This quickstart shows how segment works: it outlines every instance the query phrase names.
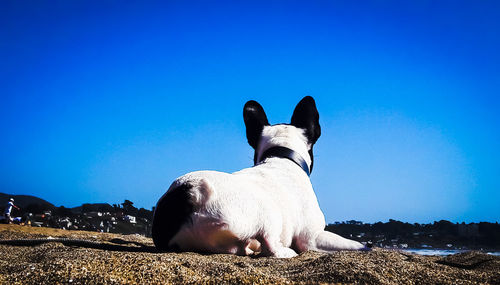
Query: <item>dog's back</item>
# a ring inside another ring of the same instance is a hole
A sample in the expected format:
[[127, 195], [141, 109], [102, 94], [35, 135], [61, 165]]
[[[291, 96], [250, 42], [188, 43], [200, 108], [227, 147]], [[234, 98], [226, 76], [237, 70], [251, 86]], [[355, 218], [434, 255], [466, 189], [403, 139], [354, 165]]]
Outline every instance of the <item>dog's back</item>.
[[[178, 178], [158, 203], [154, 218], [153, 237], [157, 248], [167, 250], [190, 250], [203, 252], [249, 254], [246, 246], [254, 240], [260, 240], [268, 233], [272, 232], [283, 237], [280, 241], [288, 246], [292, 246], [293, 236], [307, 236], [303, 229], [314, 229], [313, 232], [324, 229], [324, 219], [311, 186], [307, 187], [308, 177], [292, 163], [283, 162], [278, 159], [271, 159], [267, 163], [231, 174], [211, 171], [193, 172]], [[159, 222], [164, 220], [169, 221], [168, 226]], [[300, 221], [308, 220], [306, 228]]]

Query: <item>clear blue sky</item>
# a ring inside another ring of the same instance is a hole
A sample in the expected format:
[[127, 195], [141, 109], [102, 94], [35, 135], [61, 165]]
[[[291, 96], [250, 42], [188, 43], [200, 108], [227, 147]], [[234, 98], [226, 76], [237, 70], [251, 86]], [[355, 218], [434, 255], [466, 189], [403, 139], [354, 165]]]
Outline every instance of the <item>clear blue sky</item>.
[[253, 151], [246, 141], [241, 109], [247, 100], [254, 99], [263, 104], [271, 123], [289, 122], [294, 106], [304, 95], [316, 98], [323, 132], [315, 148], [315, 167], [311, 179], [328, 222], [356, 219], [368, 222], [385, 221], [391, 218], [411, 222], [428, 222], [445, 219], [455, 222], [500, 221], [500, 1], [368, 1], [356, 4], [352, 1], [249, 1], [244, 4], [237, 1], [173, 1], [160, 4], [141, 1], [13, 1], [0, 2], [0, 192], [36, 195], [57, 205], [76, 206], [86, 202], [119, 203], [128, 198], [139, 207], [151, 208], [175, 178], [189, 171], [208, 169], [232, 172], [252, 165]]

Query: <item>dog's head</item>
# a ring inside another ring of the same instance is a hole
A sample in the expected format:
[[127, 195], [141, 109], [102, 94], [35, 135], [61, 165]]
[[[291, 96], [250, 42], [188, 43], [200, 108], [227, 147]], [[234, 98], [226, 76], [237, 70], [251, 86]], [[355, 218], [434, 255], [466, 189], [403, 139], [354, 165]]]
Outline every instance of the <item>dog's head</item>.
[[255, 149], [254, 159], [254, 163], [259, 162], [265, 151], [272, 147], [279, 146], [288, 148], [298, 153], [306, 161], [309, 166], [309, 170], [312, 171], [313, 165], [313, 146], [321, 134], [321, 129], [319, 123], [319, 116], [314, 99], [309, 96], [305, 96], [297, 105], [293, 113], [290, 124], [282, 124], [270, 125], [264, 110], [260, 104], [252, 100], [247, 102], [244, 107], [243, 114], [244, 120], [246, 127], [246, 132], [248, 143]]

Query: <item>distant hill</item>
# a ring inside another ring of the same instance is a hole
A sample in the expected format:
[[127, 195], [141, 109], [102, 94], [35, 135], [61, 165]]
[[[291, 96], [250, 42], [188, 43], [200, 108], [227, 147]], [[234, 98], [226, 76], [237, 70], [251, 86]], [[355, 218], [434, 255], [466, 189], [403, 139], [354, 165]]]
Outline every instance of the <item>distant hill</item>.
[[109, 212], [113, 211], [113, 207], [110, 204], [106, 203], [85, 203], [83, 205], [71, 208], [71, 211], [78, 214], [84, 212]]
[[43, 199], [34, 196], [28, 195], [15, 195], [3, 193], [0, 193], [0, 208], [2, 208], [3, 209], [6, 205], [10, 198], [14, 198], [14, 204], [22, 208], [24, 208], [28, 206], [29, 205], [39, 205], [44, 208], [49, 209], [55, 208], [55, 206], [49, 202]]
[[[14, 198], [14, 204], [23, 209], [30, 205], [39, 205], [41, 209], [52, 209], [56, 208], [53, 204], [43, 199], [34, 196], [28, 195], [15, 195], [3, 193], [0, 193], [0, 209], [4, 209], [7, 203], [10, 198]], [[79, 213], [84, 212], [98, 211], [105, 212], [110, 212], [114, 209], [110, 204], [106, 203], [86, 203], [78, 207], [69, 208], [71, 212], [79, 214]]]

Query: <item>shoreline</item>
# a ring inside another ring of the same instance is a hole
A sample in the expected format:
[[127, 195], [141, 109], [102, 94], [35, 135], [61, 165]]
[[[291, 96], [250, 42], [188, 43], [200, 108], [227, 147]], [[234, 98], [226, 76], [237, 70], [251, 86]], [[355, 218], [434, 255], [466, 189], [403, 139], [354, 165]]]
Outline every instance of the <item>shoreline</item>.
[[473, 252], [478, 252], [490, 255], [496, 256], [500, 256], [500, 251], [492, 250], [481, 250], [459, 249], [453, 249], [431, 248], [407, 248], [405, 249], [397, 249], [395, 250], [400, 250], [405, 252], [410, 253], [427, 256], [427, 255], [446, 256], [462, 253]]

